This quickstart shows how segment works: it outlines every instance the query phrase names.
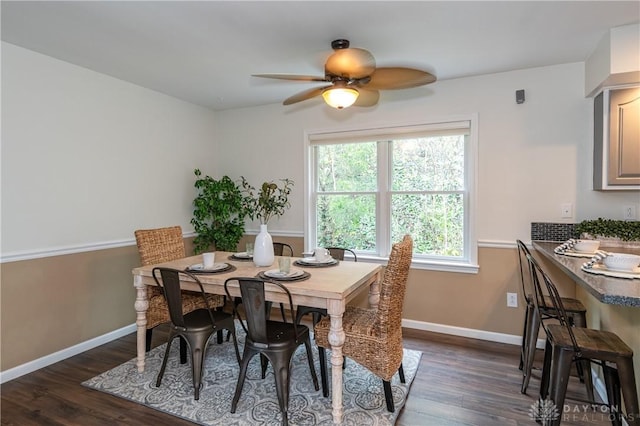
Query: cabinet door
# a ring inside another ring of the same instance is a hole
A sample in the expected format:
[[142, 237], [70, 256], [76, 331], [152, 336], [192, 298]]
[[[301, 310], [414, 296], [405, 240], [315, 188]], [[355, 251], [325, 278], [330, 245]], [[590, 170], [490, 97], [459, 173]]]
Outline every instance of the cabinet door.
[[610, 95], [610, 136], [608, 181], [610, 185], [640, 185], [640, 88], [629, 88], [631, 89], [611, 90]]
[[594, 100], [594, 190], [640, 190], [640, 87], [620, 89], [608, 89], [598, 95]]

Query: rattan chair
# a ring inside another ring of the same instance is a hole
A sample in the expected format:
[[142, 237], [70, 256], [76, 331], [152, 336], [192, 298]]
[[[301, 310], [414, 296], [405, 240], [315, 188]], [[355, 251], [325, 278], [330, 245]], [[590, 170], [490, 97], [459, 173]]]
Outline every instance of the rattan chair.
[[[595, 363], [602, 367], [608, 404], [599, 404], [590, 395], [588, 403], [609, 406], [610, 419], [613, 425], [622, 425], [621, 390], [626, 410], [625, 419], [629, 425], [640, 425], [640, 409], [634, 371], [632, 349], [613, 332], [576, 327], [572, 327], [556, 287], [548, 276], [539, 266], [531, 255], [526, 256], [532, 267], [535, 293], [533, 300], [539, 315], [542, 310], [542, 304], [550, 301], [558, 314], [557, 319], [559, 323], [549, 324], [545, 321], [540, 321], [547, 336], [540, 390], [540, 400], [549, 398], [562, 415], [572, 362], [587, 364]], [[563, 416], [560, 415], [546, 423], [555, 426], [560, 424]]]
[[[342, 349], [344, 355], [361, 364], [382, 379], [387, 409], [391, 412], [395, 410], [390, 381], [397, 371], [401, 382], [405, 383], [404, 373], [402, 367], [403, 352], [401, 319], [407, 280], [412, 258], [413, 242], [409, 235], [405, 235], [402, 241], [393, 245], [388, 264], [381, 283], [379, 304], [377, 309], [365, 309], [348, 305], [342, 317], [342, 326], [346, 337]], [[315, 339], [320, 351], [330, 348], [329, 333], [331, 322], [329, 317], [324, 317], [315, 327]]]
[[[240, 356], [235, 331], [234, 315], [214, 310], [208, 304], [206, 294], [201, 283], [197, 277], [189, 272], [168, 268], [157, 267], [152, 270], [153, 279], [162, 290], [166, 300], [171, 319], [167, 344], [161, 368], [156, 381], [156, 387], [160, 386], [166, 367], [173, 339], [179, 337], [186, 341], [191, 355], [191, 361], [194, 391], [194, 399], [198, 401], [200, 390], [203, 365], [208, 344], [213, 333], [226, 329], [232, 334], [238, 364], [240, 361]], [[197, 283], [200, 289], [199, 295], [202, 303], [206, 308], [195, 309], [186, 314], [183, 310], [183, 293], [180, 288], [180, 279], [188, 279]]]
[[[525, 394], [532, 374], [538, 336], [540, 328], [540, 317], [545, 321], [557, 319], [558, 314], [549, 297], [544, 299], [540, 307], [540, 312], [537, 312], [533, 299], [534, 291], [534, 285], [532, 275], [533, 271], [527, 258], [531, 253], [521, 240], [517, 240], [519, 260], [521, 288], [522, 296], [525, 300], [526, 306], [521, 347], [520, 368], [523, 372], [521, 387], [521, 393]], [[573, 298], [563, 297], [562, 302], [571, 324], [577, 327], [586, 327], [586, 309], [580, 301]], [[577, 367], [580, 378], [586, 385], [589, 399], [593, 399], [593, 386], [590, 373], [588, 364], [578, 363]]]
[[[309, 327], [302, 325], [296, 325], [291, 317], [291, 323], [269, 320], [265, 294], [265, 286], [270, 286], [272, 290], [282, 292], [290, 307], [293, 317], [293, 306], [291, 294], [287, 288], [278, 282], [265, 281], [257, 278], [239, 277], [226, 279], [224, 287], [226, 293], [230, 299], [229, 284], [237, 281], [243, 301], [247, 331], [238, 380], [230, 411], [235, 413], [239, 399], [241, 395], [249, 363], [255, 355], [261, 354], [262, 378], [264, 379], [268, 360], [272, 365], [275, 377], [277, 394], [284, 425], [288, 424], [287, 412], [288, 408], [290, 375], [289, 374], [291, 360], [296, 350], [301, 344], [305, 345], [310, 370], [315, 390], [320, 390], [312, 357]], [[234, 309], [234, 314], [242, 321], [239, 310]]]
[[[186, 257], [185, 246], [180, 226], [167, 227], [153, 229], [135, 230], [135, 236], [142, 266], [153, 265]], [[150, 351], [153, 329], [157, 326], [170, 321], [170, 317], [167, 304], [160, 288], [156, 286], [147, 286], [148, 308], [146, 314], [147, 323], [146, 342], [146, 351]], [[206, 307], [199, 293], [187, 291], [183, 291], [182, 304], [183, 313], [187, 313], [196, 309]], [[207, 294], [206, 298], [209, 307], [219, 307], [224, 306], [224, 297], [219, 295]], [[181, 339], [181, 360], [184, 364], [186, 354], [186, 347]]]

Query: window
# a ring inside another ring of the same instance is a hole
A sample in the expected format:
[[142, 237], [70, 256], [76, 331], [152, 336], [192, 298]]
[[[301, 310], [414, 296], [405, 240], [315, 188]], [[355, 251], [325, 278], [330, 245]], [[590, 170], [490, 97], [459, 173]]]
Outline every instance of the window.
[[424, 124], [329, 132], [310, 132], [307, 136], [308, 141], [307, 194], [308, 206], [305, 231], [305, 240], [310, 248], [318, 246], [339, 246], [354, 249], [359, 257], [382, 261], [387, 258], [393, 243], [401, 240], [404, 234], [410, 233], [414, 240], [414, 267], [432, 269], [471, 272], [477, 272], [476, 244], [472, 224], [475, 205], [475, 116], [467, 119]]

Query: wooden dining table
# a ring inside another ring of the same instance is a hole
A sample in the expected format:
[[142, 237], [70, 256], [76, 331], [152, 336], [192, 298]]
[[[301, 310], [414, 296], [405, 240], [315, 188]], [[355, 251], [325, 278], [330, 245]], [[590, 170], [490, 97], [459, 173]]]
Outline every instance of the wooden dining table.
[[[336, 265], [327, 267], [308, 267], [295, 265], [296, 258], [292, 258], [292, 268], [302, 269], [310, 274], [309, 279], [298, 281], [281, 281], [290, 291], [294, 305], [302, 305], [327, 309], [331, 321], [329, 337], [331, 348], [332, 380], [332, 414], [334, 423], [341, 424], [343, 413], [343, 379], [342, 372], [343, 358], [342, 349], [345, 339], [345, 334], [342, 325], [342, 317], [347, 303], [356, 297], [367, 286], [369, 290], [369, 306], [376, 309], [379, 299], [379, 284], [382, 272], [382, 266], [378, 264], [359, 262], [340, 262]], [[137, 367], [140, 372], [144, 371], [145, 361], [146, 312], [148, 308], [146, 285], [156, 285], [152, 275], [153, 268], [159, 266], [184, 270], [191, 266], [202, 262], [202, 256], [194, 256], [155, 265], [149, 265], [133, 269], [134, 285], [136, 289], [136, 298], [134, 306], [136, 312], [137, 338]], [[232, 266], [230, 270], [217, 273], [200, 273], [198, 277], [207, 293], [225, 295], [224, 284], [227, 279], [233, 277], [254, 277], [262, 272], [278, 268], [278, 255], [273, 265], [268, 267], [256, 267], [252, 261], [240, 260], [233, 257], [233, 253], [225, 252], [215, 252], [216, 263], [227, 263]], [[266, 297], [269, 302], [285, 302], [282, 292], [267, 290]], [[197, 284], [186, 279], [181, 282], [181, 287], [186, 290], [197, 290]], [[229, 288], [232, 296], [241, 296], [237, 283], [230, 283]]]

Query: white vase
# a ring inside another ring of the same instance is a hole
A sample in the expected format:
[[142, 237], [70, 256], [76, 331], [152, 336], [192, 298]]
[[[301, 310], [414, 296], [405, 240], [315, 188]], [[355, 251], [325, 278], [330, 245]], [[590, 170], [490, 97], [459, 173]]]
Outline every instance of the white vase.
[[260, 232], [256, 236], [254, 244], [253, 261], [256, 266], [260, 267], [271, 266], [274, 261], [274, 254], [272, 238], [270, 234], [268, 233], [266, 224], [260, 224]]

